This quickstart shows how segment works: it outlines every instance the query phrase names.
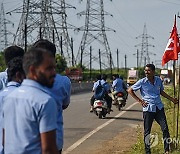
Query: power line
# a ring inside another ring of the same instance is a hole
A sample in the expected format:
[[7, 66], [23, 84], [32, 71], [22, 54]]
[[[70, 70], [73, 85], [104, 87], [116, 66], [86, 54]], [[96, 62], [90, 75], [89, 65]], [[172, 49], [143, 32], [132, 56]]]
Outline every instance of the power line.
[[[143, 34], [137, 37], [136, 38], [136, 39], [140, 38], [142, 39], [142, 43], [135, 45], [135, 47], [141, 46], [140, 54], [140, 58], [138, 66], [143, 66], [141, 65], [145, 66], [146, 64], [152, 62], [150, 61], [150, 57], [149, 55], [151, 54], [156, 55], [154, 54], [149, 52], [149, 47], [148, 49], [149, 45], [151, 47], [155, 47], [155, 46], [148, 43], [148, 39], [150, 38], [153, 39], [155, 38], [147, 34], [147, 31], [146, 24], [144, 24], [143, 33]], [[144, 63], [144, 64], [141, 63], [145, 62]]]
[[[105, 26], [105, 21], [104, 16], [107, 15], [113, 16], [104, 10], [104, 5], [103, 0], [87, 0], [86, 9], [86, 11], [83, 11], [77, 14], [80, 16], [85, 16], [85, 25], [74, 30], [79, 31], [83, 31], [83, 34], [78, 52], [76, 59], [76, 62], [80, 62], [79, 61], [81, 53], [82, 51], [83, 55], [83, 61], [85, 65], [86, 61], [89, 61], [89, 50], [90, 46], [94, 46], [92, 45], [96, 43], [96, 45], [98, 44], [103, 59], [102, 60], [102, 64], [105, 68], [110, 67], [108, 68], [112, 67], [109, 65], [113, 64], [112, 60], [110, 60], [111, 51], [110, 48], [107, 38], [106, 33], [106, 31], [113, 31], [115, 32], [116, 31]], [[96, 52], [95, 50], [92, 54], [92, 59], [97, 62], [99, 62], [99, 60], [97, 55], [98, 48]]]
[[7, 36], [10, 35], [14, 35], [9, 31], [7, 29], [7, 25], [10, 24], [13, 26], [15, 25], [10, 21], [6, 19], [5, 15], [4, 6], [2, 2], [1, 6], [0, 15], [0, 51], [2, 51], [9, 45], [8, 38]]
[[68, 65], [72, 65], [72, 61], [73, 57], [72, 52], [72, 46], [70, 38], [68, 31], [68, 29], [72, 29], [76, 28], [72, 25], [67, 23], [66, 20], [67, 16], [66, 11], [66, 9], [73, 8], [75, 8], [74, 7], [66, 3], [65, 4], [65, 0], [60, 0], [62, 1], [56, 0], [23, 0], [23, 6], [21, 6], [7, 13], [10, 13], [8, 14], [17, 13], [21, 13], [21, 16], [18, 28], [17, 29], [16, 34], [14, 38], [14, 43], [18, 45], [26, 48], [26, 46], [32, 45], [33, 42], [41, 38], [50, 40], [51, 41], [56, 44], [58, 53], [61, 53], [62, 56], [66, 58]]

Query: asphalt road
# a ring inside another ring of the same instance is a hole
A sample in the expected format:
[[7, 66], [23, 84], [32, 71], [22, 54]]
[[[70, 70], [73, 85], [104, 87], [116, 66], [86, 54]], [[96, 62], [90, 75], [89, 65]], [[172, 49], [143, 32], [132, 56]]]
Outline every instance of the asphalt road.
[[72, 154], [84, 154], [88, 151], [98, 148], [101, 143], [107, 140], [111, 140], [114, 137], [120, 132], [129, 127], [137, 128], [138, 124], [142, 124], [142, 108], [130, 95], [127, 102], [127, 104], [122, 111], [118, 111], [118, 109], [113, 106], [112, 108], [113, 110], [114, 111], [107, 115], [106, 119], [98, 119], [98, 118], [94, 113], [90, 113], [89, 110], [89, 101], [92, 94], [93, 93], [82, 93], [80, 94], [76, 94], [71, 96], [71, 103], [69, 107], [65, 110], [63, 114], [64, 116], [64, 145], [63, 154], [69, 153]]

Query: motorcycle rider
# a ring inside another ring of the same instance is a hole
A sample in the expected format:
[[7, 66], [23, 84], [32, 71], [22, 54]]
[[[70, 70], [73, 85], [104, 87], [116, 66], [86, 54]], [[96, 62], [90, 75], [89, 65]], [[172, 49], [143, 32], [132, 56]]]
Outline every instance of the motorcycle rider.
[[[92, 92], [95, 92], [95, 90], [99, 84], [99, 81], [104, 87], [106, 92], [104, 98], [106, 100], [108, 108], [108, 113], [110, 113], [112, 105], [112, 98], [108, 95], [111, 91], [110, 90], [110, 85], [106, 82], [107, 78], [107, 75], [103, 74], [102, 76], [100, 75], [97, 76], [97, 80], [94, 84], [93, 87]], [[93, 112], [93, 105], [95, 100], [94, 95], [93, 93], [93, 97], [92, 95], [90, 102], [91, 107], [90, 108], [90, 112]]]
[[[92, 90], [93, 93], [101, 80], [101, 75], [100, 74], [96, 76], [97, 81], [94, 83]], [[90, 100], [90, 112], [93, 112], [93, 105], [95, 100], [94, 95], [94, 93]]]
[[101, 84], [104, 85], [106, 92], [104, 98], [106, 100], [108, 108], [108, 113], [110, 113], [110, 111], [114, 111], [111, 109], [112, 105], [112, 99], [109, 95], [109, 93], [111, 93], [110, 85], [109, 84], [106, 80], [107, 80], [107, 76], [108, 75], [104, 74], [102, 76]]
[[[112, 89], [113, 89], [112, 94], [112, 98], [114, 101], [115, 102], [116, 102], [116, 98], [115, 95], [120, 92], [124, 93], [123, 94], [123, 97], [126, 101], [127, 97], [127, 93], [128, 94], [126, 90], [127, 90], [127, 87], [123, 80], [120, 78], [118, 74], [113, 74], [112, 76], [113, 80]], [[112, 104], [117, 104], [115, 103], [114, 103]]]

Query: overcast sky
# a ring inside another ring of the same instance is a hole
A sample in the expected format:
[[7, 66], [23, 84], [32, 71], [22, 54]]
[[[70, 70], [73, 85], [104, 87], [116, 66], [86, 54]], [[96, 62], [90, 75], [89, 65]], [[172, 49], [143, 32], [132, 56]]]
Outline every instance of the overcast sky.
[[[125, 53], [127, 56], [127, 66], [132, 67], [136, 66], [136, 56], [132, 54], [136, 54], [137, 48], [135, 45], [142, 43], [142, 39], [136, 39], [136, 37], [143, 34], [143, 30], [144, 24], [146, 24], [147, 30], [147, 34], [155, 38], [153, 39], [148, 39], [149, 44], [156, 46], [154, 48], [149, 46], [149, 53], [153, 53], [157, 55], [155, 56], [150, 54], [150, 60], [155, 63], [158, 64], [157, 61], [160, 63], [161, 59], [173, 26], [174, 20], [174, 15], [180, 13], [180, 0], [111, 0], [104, 0], [104, 9], [113, 15], [113, 17], [109, 16], [106, 16], [105, 21], [105, 25], [110, 28], [116, 30], [116, 32], [106, 32], [107, 36], [110, 47], [114, 58], [113, 61], [116, 66], [116, 50], [118, 49], [120, 52], [120, 67], [124, 67], [125, 59], [124, 60]], [[67, 10], [68, 15], [67, 22], [77, 27], [84, 26], [84, 18], [77, 18], [76, 13], [86, 10], [86, 0], [80, 3], [79, 4], [80, 0], [67, 0], [67, 4], [68, 3], [76, 7], [76, 10], [72, 9]], [[1, 4], [3, 1], [4, 5], [5, 11], [9, 11], [14, 9], [22, 5], [22, 0], [0, 0]], [[74, 51], [78, 50], [79, 46], [82, 36], [82, 32], [77, 33], [76, 35], [73, 31], [69, 31], [69, 35], [73, 37], [76, 50]], [[18, 15], [13, 15], [13, 17], [8, 16], [7, 18], [15, 23], [17, 26], [19, 21]], [[180, 17], [177, 21], [177, 25], [178, 31], [180, 26]], [[15, 31], [16, 26], [13, 30]], [[141, 49], [140, 45], [138, 48]], [[161, 67], [160, 65], [156, 66]]]

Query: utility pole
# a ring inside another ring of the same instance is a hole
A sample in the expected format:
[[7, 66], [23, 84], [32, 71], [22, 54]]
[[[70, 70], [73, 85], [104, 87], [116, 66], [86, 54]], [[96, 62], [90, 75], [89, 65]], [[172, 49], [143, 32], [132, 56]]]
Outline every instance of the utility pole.
[[72, 55], [72, 66], [74, 66], [74, 56], [73, 43], [73, 38], [71, 38], [71, 43]]
[[90, 80], [92, 80], [92, 46], [90, 46]]
[[138, 66], [142, 66], [144, 60], [144, 65], [147, 61], [147, 63], [150, 63], [150, 57], [149, 55], [151, 54], [156, 55], [156, 54], [149, 52], [149, 47], [148, 49], [149, 45], [151, 47], [155, 47], [155, 46], [148, 43], [148, 39], [150, 38], [153, 39], [155, 38], [147, 34], [147, 31], [146, 24], [144, 24], [143, 34], [137, 37], [136, 38], [136, 39], [141, 38], [142, 38], [142, 43], [135, 45], [135, 47], [141, 46], [140, 55], [140, 60], [138, 62]]
[[[68, 29], [74, 29], [75, 27], [67, 23], [66, 20], [67, 16], [66, 11], [67, 8], [74, 8], [74, 7], [70, 5], [65, 3], [65, 0], [23, 0], [23, 5], [22, 9], [17, 8], [12, 11], [8, 12], [9, 14], [14, 13], [21, 13], [21, 16], [18, 28], [17, 29], [14, 39], [14, 44], [16, 44], [22, 47], [26, 46], [25, 45], [25, 39], [27, 39], [26, 44], [27, 42], [27, 46], [32, 45], [33, 42], [41, 38], [51, 40], [49, 41], [54, 42], [57, 48], [57, 53], [59, 53], [65, 58], [67, 62], [70, 67], [73, 63], [72, 48], [71, 40], [68, 33]], [[27, 34], [25, 34], [25, 25], [27, 25]], [[26, 35], [27, 38], [25, 38], [25, 35]]]
[[117, 70], [119, 73], [119, 52], [117, 48]]
[[145, 67], [147, 63], [146, 62], [146, 57], [144, 57], [144, 65]]
[[25, 53], [27, 50], [27, 23], [25, 23], [24, 27], [25, 25], [24, 32], [24, 43]]
[[13, 26], [15, 25], [10, 21], [6, 19], [5, 14], [4, 7], [3, 3], [1, 3], [0, 18], [0, 51], [2, 51], [9, 45], [8, 38], [7, 39], [8, 35], [14, 35], [7, 30], [7, 25], [10, 24]]
[[137, 48], [137, 53], [132, 55], [138, 55], [136, 56], [137, 60], [137, 69], [139, 66], [139, 50]]
[[127, 55], [125, 53], [125, 71], [127, 74]]
[[80, 56], [81, 54], [80, 59], [80, 63], [81, 69], [83, 64], [82, 63], [83, 59], [83, 55], [82, 46], [81, 48], [81, 52]]
[[[104, 11], [104, 4], [103, 0], [87, 0], [86, 9], [86, 11], [83, 11], [77, 14], [77, 15], [81, 16], [85, 16], [85, 25], [81, 27], [74, 29], [77, 31], [83, 31], [83, 34], [78, 52], [76, 59], [76, 61], [79, 61], [81, 47], [82, 47], [83, 53], [83, 63], [85, 64], [89, 64], [90, 63], [86, 63], [90, 60], [86, 57], [89, 57], [89, 46], [94, 46], [92, 47], [100, 46], [102, 58], [102, 66], [105, 68], [109, 68], [110, 66], [110, 56], [111, 52], [109, 44], [107, 39], [106, 32], [107, 31], [115, 31], [107, 27], [105, 27], [105, 15], [110, 15], [108, 12]], [[92, 51], [92, 57], [93, 61], [99, 63], [98, 57], [97, 56], [97, 52], [93, 53]], [[95, 51], [97, 51], [96, 48]], [[113, 65], [113, 60], [112, 63]]]
[[101, 52], [99, 48], [99, 60], [100, 70], [100, 74], [102, 74], [102, 70], [101, 57]]
[[110, 66], [111, 78], [112, 76], [112, 56], [110, 52]]
[[60, 51], [62, 57], [64, 55], [63, 52], [63, 39], [61, 35], [60, 40], [60, 49], [61, 53]]

